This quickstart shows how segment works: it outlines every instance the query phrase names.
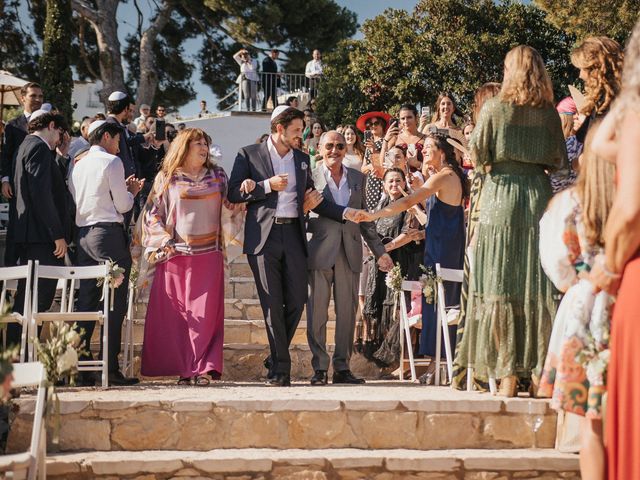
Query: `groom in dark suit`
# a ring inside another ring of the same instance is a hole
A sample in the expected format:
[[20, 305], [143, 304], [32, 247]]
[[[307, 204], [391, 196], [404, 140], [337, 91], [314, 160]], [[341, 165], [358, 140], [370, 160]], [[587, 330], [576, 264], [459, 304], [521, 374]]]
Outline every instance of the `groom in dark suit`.
[[274, 109], [271, 118], [271, 134], [267, 142], [243, 147], [237, 155], [230, 178], [228, 198], [233, 203], [247, 202], [244, 247], [257, 287], [266, 325], [271, 354], [270, 385], [290, 386], [291, 359], [289, 352], [289, 346], [295, 332], [307, 299], [307, 247], [305, 221], [305, 214], [311, 209], [340, 223], [354, 211], [322, 199], [322, 195], [314, 189], [309, 157], [296, 148], [302, 138], [303, 124], [303, 113], [291, 107], [281, 106]]

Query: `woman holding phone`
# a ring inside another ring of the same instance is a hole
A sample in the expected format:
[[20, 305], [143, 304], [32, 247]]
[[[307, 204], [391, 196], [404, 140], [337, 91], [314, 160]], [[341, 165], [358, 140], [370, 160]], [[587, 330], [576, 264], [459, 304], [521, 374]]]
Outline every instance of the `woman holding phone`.
[[418, 112], [415, 106], [411, 104], [404, 104], [400, 109], [397, 121], [392, 123], [385, 136], [381, 153], [383, 157], [389, 149], [397, 145], [404, 149], [407, 153], [407, 161], [411, 171], [421, 170], [423, 159], [422, 152], [424, 144], [425, 135], [418, 130], [417, 119]]
[[385, 133], [391, 117], [388, 113], [375, 111], [369, 112], [359, 117], [356, 123], [357, 128], [364, 134], [365, 140], [365, 147], [364, 163], [361, 171], [366, 175], [365, 194], [365, 198], [367, 209], [372, 210], [377, 206], [382, 196], [383, 190], [383, 186], [382, 177], [384, 173], [384, 168], [382, 164], [383, 158], [381, 151]]

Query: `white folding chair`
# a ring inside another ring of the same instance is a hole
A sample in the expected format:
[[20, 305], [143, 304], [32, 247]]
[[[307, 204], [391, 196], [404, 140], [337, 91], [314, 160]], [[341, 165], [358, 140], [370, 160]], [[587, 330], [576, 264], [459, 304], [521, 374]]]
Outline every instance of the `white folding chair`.
[[0, 222], [4, 227], [9, 221], [9, 203], [0, 203]]
[[[32, 328], [33, 336], [37, 336], [37, 327], [48, 321], [59, 321], [72, 322], [93, 321], [102, 327], [102, 344], [103, 358], [99, 360], [84, 360], [78, 362], [78, 371], [102, 371], [102, 387], [108, 387], [108, 329], [109, 299], [110, 295], [108, 278], [110, 265], [104, 264], [92, 266], [65, 267], [40, 265], [36, 260], [34, 271], [34, 286], [32, 314]], [[73, 312], [76, 282], [87, 279], [103, 279], [102, 287], [103, 305], [102, 311], [92, 312]], [[59, 312], [38, 312], [38, 295], [37, 284], [39, 278], [62, 280], [61, 308]], [[84, 347], [89, 350], [90, 345]]]
[[408, 310], [405, 296], [405, 292], [422, 292], [422, 286], [420, 282], [416, 281], [405, 281], [402, 282], [402, 288], [397, 296], [396, 305], [399, 304], [400, 326], [399, 336], [400, 340], [400, 370], [399, 377], [400, 381], [404, 381], [404, 368], [406, 361], [404, 358], [404, 350], [406, 345], [411, 374], [411, 381], [415, 382], [417, 379], [415, 366], [427, 366], [432, 362], [428, 359], [414, 359], [413, 350], [411, 342], [410, 328], [411, 324], [408, 314]]
[[134, 364], [133, 360], [134, 356], [133, 325], [134, 320], [133, 316], [135, 301], [135, 286], [134, 282], [129, 282], [128, 298], [128, 302], [126, 318], [124, 320], [124, 343], [122, 365], [122, 371], [125, 375], [134, 376]]
[[[8, 290], [17, 290], [17, 284], [19, 280], [25, 280], [25, 295], [22, 315], [16, 312], [0, 315], [0, 324], [18, 323], [21, 327], [20, 362], [22, 363], [31, 358], [31, 352], [27, 353], [27, 342], [31, 305], [31, 281], [33, 264], [31, 260], [26, 265], [0, 268], [0, 281], [2, 286], [0, 302], [0, 312], [4, 312], [6, 308], [7, 294]], [[6, 329], [3, 345], [6, 347]]]
[[[448, 378], [451, 379], [453, 370], [451, 345], [450, 340], [447, 317], [448, 310], [452, 308], [459, 308], [459, 305], [455, 306], [447, 306], [445, 303], [445, 293], [443, 281], [462, 283], [464, 274], [462, 270], [443, 268], [436, 262], [437, 290], [437, 332], [442, 331], [445, 342], [445, 353], [447, 366]], [[436, 336], [436, 359], [435, 382], [436, 387], [440, 385], [441, 346], [442, 338], [439, 332]]]
[[41, 480], [46, 479], [46, 433], [44, 417], [46, 398], [46, 375], [44, 367], [40, 362], [14, 364], [13, 373], [14, 377], [13, 388], [37, 386], [37, 393], [33, 424], [30, 444], [28, 452], [9, 455], [0, 456], [0, 472], [13, 472], [13, 478], [33, 480], [37, 478]]

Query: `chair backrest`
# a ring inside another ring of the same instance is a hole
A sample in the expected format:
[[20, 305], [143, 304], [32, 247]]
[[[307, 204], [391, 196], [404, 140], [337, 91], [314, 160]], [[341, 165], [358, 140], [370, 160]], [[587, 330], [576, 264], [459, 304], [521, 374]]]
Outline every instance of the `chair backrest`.
[[79, 280], [92, 279], [103, 279], [103, 293], [105, 306], [108, 298], [108, 286], [109, 265], [105, 263], [93, 266], [57, 266], [41, 265], [36, 260], [34, 270], [34, 275], [33, 304], [32, 310], [34, 314], [38, 312], [37, 308], [38, 300], [38, 293], [37, 280], [41, 278], [54, 279], [58, 280], [58, 289], [62, 290], [61, 299], [61, 312], [69, 312], [73, 311], [74, 301], [74, 294]]
[[13, 386], [17, 388], [22, 387], [31, 387], [35, 386], [38, 388], [37, 393], [30, 447], [29, 451], [33, 459], [31, 469], [35, 468], [37, 463], [36, 460], [41, 443], [41, 437], [43, 430], [44, 413], [45, 409], [46, 377], [45, 369], [43, 364], [39, 362], [31, 362], [27, 363], [13, 364], [13, 373], [14, 379]]
[[464, 271], [456, 269], [442, 268], [438, 262], [436, 265], [436, 274], [444, 281], [454, 282], [461, 283], [463, 282], [464, 275]]
[[404, 291], [417, 292], [421, 292], [422, 290], [422, 286], [420, 282], [418, 281], [411, 281], [403, 280], [402, 285], [402, 290]]
[[5, 312], [5, 307], [7, 294], [7, 290], [13, 290], [17, 289], [17, 282], [20, 280], [25, 280], [26, 284], [23, 315], [27, 318], [29, 318], [29, 314], [31, 298], [31, 282], [33, 263], [30, 259], [26, 265], [0, 268], [0, 282], [2, 286], [0, 294], [0, 312]]

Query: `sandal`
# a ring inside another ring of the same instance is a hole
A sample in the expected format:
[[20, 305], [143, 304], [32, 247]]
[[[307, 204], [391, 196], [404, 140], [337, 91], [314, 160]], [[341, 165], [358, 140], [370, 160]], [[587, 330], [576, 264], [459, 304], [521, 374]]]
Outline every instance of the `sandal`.
[[198, 375], [193, 379], [194, 381], [194, 385], [199, 386], [208, 386], [210, 383], [210, 379], [206, 376], [202, 375]]
[[192, 385], [192, 378], [190, 377], [180, 377], [178, 381], [177, 380], [177, 385], [184, 386], [188, 385]]

